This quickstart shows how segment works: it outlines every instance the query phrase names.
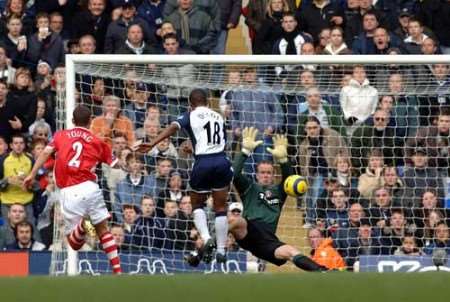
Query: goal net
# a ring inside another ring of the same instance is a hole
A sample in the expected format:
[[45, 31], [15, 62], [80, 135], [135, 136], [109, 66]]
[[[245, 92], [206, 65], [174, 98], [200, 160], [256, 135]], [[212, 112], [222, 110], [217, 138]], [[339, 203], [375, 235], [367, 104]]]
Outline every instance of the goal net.
[[[59, 95], [59, 122], [65, 121], [65, 127], [71, 127], [71, 113], [76, 104], [86, 104], [94, 116], [91, 131], [112, 145], [115, 156], [120, 160], [120, 168], [100, 167], [96, 172], [111, 216], [112, 231], [118, 243], [123, 269], [130, 274], [152, 273], [203, 272], [241, 273], [248, 270], [295, 271], [295, 266], [267, 266], [239, 248], [231, 235], [228, 244], [228, 262], [220, 267], [215, 262], [192, 269], [183, 260], [183, 256], [200, 244], [192, 219], [192, 208], [188, 195], [189, 173], [193, 163], [187, 132], [179, 132], [144, 155], [134, 155], [129, 148], [138, 138], [148, 142], [180, 115], [189, 110], [188, 97], [191, 89], [200, 88], [207, 90], [211, 107], [222, 114], [226, 122], [228, 155], [233, 161], [240, 152], [243, 128], [252, 126], [259, 130], [258, 136], [263, 142], [243, 165], [242, 173], [253, 182], [261, 181], [257, 165], [261, 160], [273, 161], [266, 148], [271, 147], [273, 134], [286, 134], [289, 143], [288, 154], [296, 173], [306, 178], [309, 187], [306, 194], [275, 204], [268, 190], [254, 202], [265, 208], [283, 206], [277, 230], [280, 240], [296, 247], [303, 253], [328, 266], [367, 270], [380, 265], [378, 260], [396, 256], [417, 256], [425, 259], [448, 240], [448, 218], [450, 197], [448, 193], [450, 106], [449, 57], [443, 56], [186, 56], [68, 56], [66, 67], [66, 92]], [[93, 237], [78, 254], [75, 262], [67, 259], [67, 247], [61, 233], [61, 215], [55, 215], [55, 248], [52, 254], [52, 274], [65, 274], [71, 265], [77, 273], [101, 274], [110, 272], [108, 261]], [[232, 189], [229, 202], [241, 202], [245, 197]], [[279, 166], [275, 164], [273, 183], [279, 183], [281, 179]], [[214, 216], [210, 199], [205, 205], [211, 222]]]

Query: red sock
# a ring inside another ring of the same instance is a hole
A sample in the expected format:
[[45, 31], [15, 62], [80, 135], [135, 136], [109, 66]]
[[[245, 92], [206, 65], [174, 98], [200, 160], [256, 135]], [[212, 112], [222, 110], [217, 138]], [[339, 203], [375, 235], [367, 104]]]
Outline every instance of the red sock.
[[110, 232], [106, 232], [101, 236], [100, 240], [102, 247], [108, 258], [112, 268], [114, 274], [122, 273], [121, 269], [119, 256], [118, 255], [117, 246], [113, 237], [111, 233]]
[[82, 221], [81, 221], [70, 234], [68, 237], [68, 242], [72, 248], [72, 249], [77, 250], [78, 250], [84, 245], [85, 241], [85, 237], [86, 233], [82, 225]]

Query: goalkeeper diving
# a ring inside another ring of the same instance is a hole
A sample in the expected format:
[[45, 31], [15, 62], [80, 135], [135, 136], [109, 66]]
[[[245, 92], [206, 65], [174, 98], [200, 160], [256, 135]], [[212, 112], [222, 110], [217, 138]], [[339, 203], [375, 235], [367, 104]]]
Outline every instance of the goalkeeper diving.
[[258, 130], [252, 127], [243, 129], [242, 135], [243, 139], [241, 152], [236, 157], [233, 164], [234, 174], [233, 182], [243, 202], [243, 214], [233, 210], [228, 213], [229, 231], [235, 238], [240, 247], [249, 251], [257, 257], [279, 266], [291, 260], [298, 268], [308, 271], [328, 271], [326, 267], [320, 265], [301, 253], [298, 249], [279, 240], [275, 234], [283, 206], [287, 197], [283, 187], [284, 180], [289, 176], [294, 174], [292, 166], [288, 159], [287, 152], [287, 138], [283, 135], [273, 135], [273, 148], [266, 148], [280, 165], [282, 174], [282, 180], [280, 184], [274, 184], [274, 166], [272, 162], [262, 161], [257, 164], [256, 171], [257, 183], [243, 175], [242, 170], [247, 159], [258, 146], [264, 142], [256, 140]]

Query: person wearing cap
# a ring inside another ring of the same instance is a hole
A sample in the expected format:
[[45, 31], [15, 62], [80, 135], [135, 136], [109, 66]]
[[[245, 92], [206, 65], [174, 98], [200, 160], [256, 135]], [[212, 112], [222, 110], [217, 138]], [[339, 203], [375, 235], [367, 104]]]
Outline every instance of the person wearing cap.
[[141, 4], [137, 8], [137, 15], [145, 21], [150, 29], [150, 33], [155, 37], [160, 36], [161, 27], [164, 22], [163, 11], [167, 0], [143, 0]]
[[274, 163], [267, 161], [258, 162], [256, 174], [256, 182], [244, 175], [242, 171], [246, 160], [262, 141], [256, 141], [258, 129], [245, 127], [242, 133], [242, 150], [236, 157], [233, 164], [234, 175], [233, 182], [243, 203], [243, 212], [238, 204], [232, 204], [228, 214], [229, 230], [233, 235], [240, 247], [249, 251], [257, 257], [279, 266], [291, 261], [299, 268], [310, 271], [327, 270], [300, 253], [295, 247], [281, 242], [275, 234], [283, 206], [287, 197], [283, 187], [284, 180], [294, 173], [292, 166], [288, 159], [287, 150], [287, 138], [283, 135], [274, 135], [273, 140], [273, 149], [268, 148], [276, 162], [280, 164], [282, 176], [280, 184], [274, 184]]
[[139, 24], [143, 31], [144, 37], [144, 41], [150, 44], [156, 42], [154, 35], [146, 22], [140, 17], [136, 15], [136, 4], [134, 0], [118, 0], [114, 6], [114, 8], [121, 8], [122, 11], [121, 16], [118, 20], [111, 22], [108, 26], [105, 38], [104, 52], [107, 54], [114, 54], [117, 50], [122, 48], [125, 43], [127, 39], [127, 30], [130, 25], [135, 24]]

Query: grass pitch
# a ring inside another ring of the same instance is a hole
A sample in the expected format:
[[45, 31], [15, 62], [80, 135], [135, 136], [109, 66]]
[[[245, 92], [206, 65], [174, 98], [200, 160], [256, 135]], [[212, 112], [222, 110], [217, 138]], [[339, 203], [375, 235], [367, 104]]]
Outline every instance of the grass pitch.
[[79, 301], [118, 301], [122, 302], [147, 301], [163, 302], [172, 301], [188, 302], [193, 301], [197, 302], [204, 301], [212, 302], [227, 301], [254, 301], [263, 302], [306, 301], [349, 302], [353, 301], [374, 302], [406, 301], [437, 302], [450, 301], [450, 273], [392, 274], [357, 274], [336, 272], [325, 274], [318, 273], [237, 275], [195, 275], [191, 274], [170, 276], [151, 276], [51, 277], [0, 278], [0, 301], [66, 302]]

